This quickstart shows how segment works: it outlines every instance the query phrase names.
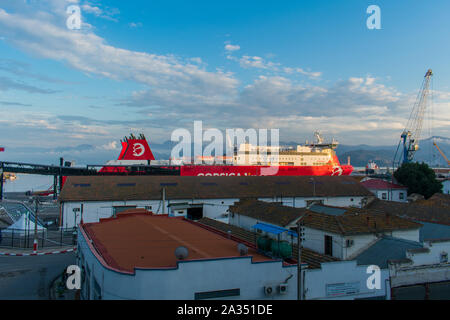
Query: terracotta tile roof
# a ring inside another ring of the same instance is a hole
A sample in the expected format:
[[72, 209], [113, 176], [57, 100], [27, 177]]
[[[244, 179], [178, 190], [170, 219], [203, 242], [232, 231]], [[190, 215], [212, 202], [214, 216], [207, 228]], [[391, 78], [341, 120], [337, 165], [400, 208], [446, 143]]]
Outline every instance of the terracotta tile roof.
[[[86, 223], [81, 226], [94, 245], [97, 251], [103, 259], [110, 267], [127, 272], [133, 272], [135, 268], [174, 268], [178, 265], [174, 252], [177, 247], [184, 246], [188, 249], [189, 254], [186, 260], [195, 260], [236, 257], [240, 256], [237, 247], [238, 243], [223, 236], [209, 231], [194, 223], [189, 222], [181, 218], [169, 217], [165, 215], [153, 215], [141, 212], [129, 213], [119, 213], [116, 218], [101, 219], [99, 223]], [[271, 259], [258, 253], [255, 249], [249, 248], [248, 253], [254, 262], [267, 261]]]
[[343, 235], [349, 235], [364, 234], [382, 232], [387, 232], [397, 230], [419, 229], [421, 224], [394, 215], [379, 213], [355, 210], [355, 213], [346, 212], [344, 215], [338, 215], [340, 216], [315, 213], [307, 214], [304, 219], [305, 226], [316, 229], [324, 230], [330, 232]]
[[382, 190], [395, 189], [407, 189], [407, 187], [389, 182], [384, 180], [378, 179], [370, 179], [360, 182], [361, 184], [362, 185], [368, 189]]
[[[165, 186], [167, 199], [196, 199], [266, 197], [310, 197], [314, 195], [314, 188], [310, 177], [306, 176], [246, 176], [230, 177], [224, 176], [220, 177], [210, 176], [195, 177], [187, 176], [73, 176], [68, 178], [59, 197], [59, 201], [97, 201], [126, 200], [158, 200], [162, 198], [162, 190]], [[348, 176], [315, 176], [315, 195], [328, 197], [341, 196], [363, 196], [372, 197], [372, 193]]]
[[237, 213], [280, 226], [285, 226], [300, 216], [304, 216], [303, 221], [307, 227], [344, 235], [362, 234], [398, 230], [417, 229], [421, 227], [421, 224], [393, 215], [384, 213], [380, 211], [357, 208], [348, 208], [344, 215], [332, 215], [314, 212], [304, 208], [295, 208], [282, 205], [278, 203], [270, 203], [251, 199], [237, 202], [230, 208], [230, 212]]
[[421, 221], [425, 221], [439, 223], [450, 224], [450, 195], [442, 194], [436, 194], [426, 200], [420, 200], [410, 203], [404, 203], [389, 201], [384, 201], [376, 199], [369, 203], [366, 207], [370, 209], [374, 209], [388, 213], [407, 217]]
[[[251, 243], [255, 246], [255, 240], [259, 236], [258, 234], [244, 229], [236, 226], [231, 225], [215, 220], [207, 218], [201, 218], [198, 222], [202, 224], [206, 225], [223, 232], [228, 233], [235, 237]], [[314, 269], [319, 268], [321, 263], [337, 261], [340, 260], [336, 258], [331, 256], [321, 254], [306, 248], [302, 248], [302, 262], [306, 263], [310, 269]], [[295, 243], [293, 246], [293, 259], [298, 260], [298, 248]]]

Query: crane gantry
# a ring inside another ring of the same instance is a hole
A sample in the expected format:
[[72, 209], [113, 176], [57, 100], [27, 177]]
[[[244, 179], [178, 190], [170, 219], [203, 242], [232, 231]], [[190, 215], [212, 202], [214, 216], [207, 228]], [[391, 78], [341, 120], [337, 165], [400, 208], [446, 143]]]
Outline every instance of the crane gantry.
[[[412, 161], [415, 153], [419, 148], [419, 141], [422, 129], [424, 116], [429, 99], [431, 78], [433, 74], [431, 69], [428, 69], [424, 77], [419, 93], [415, 102], [409, 119], [405, 128], [402, 133], [398, 148], [394, 158], [394, 163], [398, 164], [407, 163]], [[397, 162], [397, 152], [401, 144], [402, 146], [402, 157]]]

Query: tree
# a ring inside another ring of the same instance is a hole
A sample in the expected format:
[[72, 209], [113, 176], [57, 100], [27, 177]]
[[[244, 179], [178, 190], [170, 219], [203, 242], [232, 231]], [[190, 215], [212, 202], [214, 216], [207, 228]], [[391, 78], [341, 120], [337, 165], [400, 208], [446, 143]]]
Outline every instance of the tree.
[[423, 195], [426, 199], [430, 197], [435, 193], [442, 192], [442, 183], [436, 180], [436, 176], [434, 171], [425, 163], [412, 162], [410, 163], [404, 163], [395, 171], [394, 176], [398, 182], [408, 187], [408, 195], [413, 193], [417, 193]]

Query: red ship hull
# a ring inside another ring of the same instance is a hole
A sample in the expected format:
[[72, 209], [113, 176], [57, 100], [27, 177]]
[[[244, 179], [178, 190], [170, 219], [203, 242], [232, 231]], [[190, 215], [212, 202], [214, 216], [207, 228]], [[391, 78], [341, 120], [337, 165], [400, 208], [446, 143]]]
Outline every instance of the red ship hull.
[[231, 166], [222, 165], [224, 166], [210, 165], [184, 165], [180, 167], [180, 175], [185, 176], [261, 176], [266, 175], [289, 176], [320, 176], [343, 175], [350, 175], [353, 170], [353, 166], [349, 165], [334, 166], [330, 165], [318, 166], [280, 166], [276, 167], [260, 166]]

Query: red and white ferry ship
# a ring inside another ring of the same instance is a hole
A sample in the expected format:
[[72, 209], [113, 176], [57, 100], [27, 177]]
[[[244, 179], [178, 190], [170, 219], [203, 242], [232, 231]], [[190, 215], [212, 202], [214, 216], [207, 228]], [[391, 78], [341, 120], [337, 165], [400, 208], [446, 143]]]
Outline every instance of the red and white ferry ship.
[[316, 132], [316, 142], [297, 146], [296, 148], [290, 147], [255, 146], [247, 143], [241, 144], [234, 154], [232, 159], [221, 156], [197, 159], [202, 164], [193, 164], [191, 159], [156, 160], [143, 134], [138, 137], [132, 135], [121, 141], [122, 147], [118, 160], [109, 161], [106, 165], [113, 165], [117, 167], [103, 167], [99, 172], [109, 172], [113, 171], [126, 172], [126, 168], [119, 165], [152, 165], [170, 168], [175, 166], [180, 169], [180, 175], [185, 176], [255, 176], [268, 175], [291, 176], [303, 175], [307, 176], [334, 175], [350, 175], [354, 169], [350, 164], [341, 165], [334, 151], [338, 145], [338, 142], [325, 143], [320, 135]]

